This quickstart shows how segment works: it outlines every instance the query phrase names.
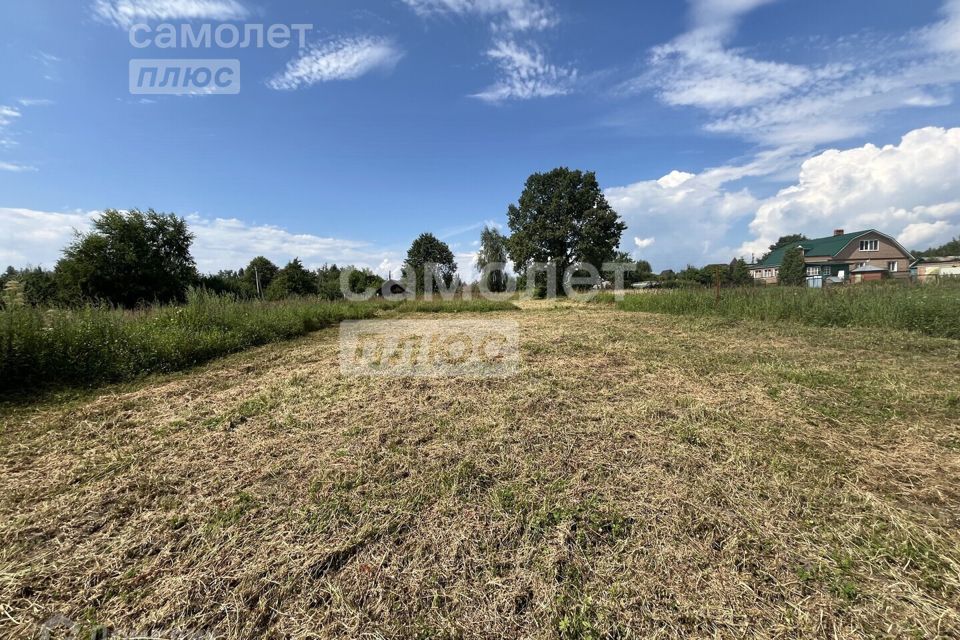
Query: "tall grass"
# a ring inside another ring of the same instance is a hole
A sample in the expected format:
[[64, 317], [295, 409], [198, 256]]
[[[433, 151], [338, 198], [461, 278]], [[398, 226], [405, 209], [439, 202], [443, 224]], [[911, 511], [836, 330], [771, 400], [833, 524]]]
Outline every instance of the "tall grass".
[[72, 310], [43, 310], [31, 307], [12, 307], [0, 311], [0, 391], [21, 391], [50, 386], [85, 386], [131, 379], [145, 374], [180, 370], [241, 349], [299, 336], [346, 319], [369, 318], [377, 312], [377, 305], [293, 300], [275, 303], [243, 301], [198, 291], [191, 293], [187, 304], [131, 311], [95, 306]]
[[413, 300], [397, 302], [374, 300], [367, 302], [329, 302], [312, 299], [292, 299], [279, 302], [240, 301], [231, 297], [192, 290], [186, 305], [153, 307], [135, 311], [126, 311], [104, 306], [96, 306], [67, 310], [15, 306], [0, 310], [0, 392], [20, 392], [54, 386], [86, 386], [128, 380], [152, 373], [176, 371], [251, 347], [292, 338], [350, 319], [370, 318], [382, 311], [390, 310], [400, 313], [427, 312], [477, 312], [516, 309], [511, 303], [481, 300]]
[[761, 287], [724, 289], [717, 304], [713, 290], [678, 290], [651, 292], [627, 296], [618, 305], [624, 310], [686, 315], [716, 315], [765, 321], [790, 321], [819, 326], [851, 327], [856, 326], [910, 330], [933, 336], [960, 338], [960, 282], [945, 282], [915, 286], [897, 284], [871, 285], [856, 285], [818, 289], [786, 287]]

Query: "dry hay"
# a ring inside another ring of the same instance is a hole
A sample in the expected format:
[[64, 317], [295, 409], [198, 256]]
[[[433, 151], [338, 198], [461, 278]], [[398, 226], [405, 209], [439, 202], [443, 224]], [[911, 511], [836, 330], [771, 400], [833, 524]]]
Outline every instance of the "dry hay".
[[960, 582], [960, 403], [956, 388], [928, 381], [957, 379], [960, 343], [902, 334], [779, 327], [619, 312], [604, 307], [536, 303], [509, 317], [522, 323], [523, 373], [509, 380], [417, 380], [342, 378], [337, 367], [337, 330], [233, 356], [192, 372], [29, 407], [7, 407], [2, 415], [0, 489], [0, 632], [5, 637], [36, 637], [41, 622], [55, 613], [125, 634], [144, 629], [210, 631], [217, 637], [797, 637], [950, 636], [960, 633], [957, 605]]

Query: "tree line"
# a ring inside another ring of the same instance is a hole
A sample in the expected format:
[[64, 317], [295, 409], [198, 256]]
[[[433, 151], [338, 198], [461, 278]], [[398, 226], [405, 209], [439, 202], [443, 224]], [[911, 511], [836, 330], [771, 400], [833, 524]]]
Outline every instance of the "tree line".
[[262, 255], [255, 257], [243, 268], [210, 274], [200, 274], [190, 250], [194, 237], [183, 218], [151, 210], [122, 212], [111, 209], [103, 212], [93, 223], [90, 232], [78, 235], [66, 248], [53, 270], [38, 268], [16, 269], [11, 266], [0, 276], [0, 287], [5, 301], [41, 306], [70, 306], [92, 302], [103, 302], [129, 308], [143, 304], [183, 302], [190, 287], [197, 287], [242, 298], [276, 300], [292, 296], [315, 295], [331, 300], [343, 298], [341, 280], [345, 280], [352, 291], [359, 291], [379, 287], [384, 280], [369, 270], [327, 264], [315, 271], [307, 269], [297, 257], [281, 268]]
[[[307, 295], [333, 300], [344, 297], [344, 282], [352, 293], [377, 290], [385, 280], [367, 269], [327, 265], [311, 271], [296, 257], [281, 268], [263, 256], [257, 256], [242, 268], [201, 275], [189, 250], [194, 238], [183, 218], [151, 210], [122, 212], [111, 209], [98, 216], [89, 233], [77, 235], [53, 270], [8, 268], [0, 277], [5, 300], [15, 300], [34, 305], [69, 305], [100, 301], [126, 307], [183, 301], [190, 286], [244, 298], [272, 300]], [[602, 264], [623, 272], [624, 286], [655, 279], [665, 286], [711, 286], [719, 279], [723, 286], [737, 286], [753, 284], [747, 263], [741, 258], [722, 264], [653, 273], [650, 263], [618, 250], [626, 224], [606, 200], [594, 173], [561, 167], [545, 173], [535, 173], [528, 177], [517, 203], [509, 205], [506, 213], [509, 236], [486, 226], [480, 234], [477, 264], [485, 290], [501, 292], [516, 286], [546, 293], [551, 275], [579, 277], [582, 286], [596, 285], [612, 275], [596, 272]], [[450, 290], [463, 287], [452, 248], [432, 234], [424, 232], [411, 243], [402, 270], [404, 280], [423, 293], [428, 279]], [[803, 283], [803, 256], [789, 250], [780, 269], [782, 283]], [[960, 253], [960, 238], [944, 246], [920, 254]], [[782, 236], [770, 251], [807, 239], [801, 234]], [[513, 264], [513, 275], [506, 270], [506, 263]], [[549, 270], [534, 268], [538, 265], [549, 265]]]

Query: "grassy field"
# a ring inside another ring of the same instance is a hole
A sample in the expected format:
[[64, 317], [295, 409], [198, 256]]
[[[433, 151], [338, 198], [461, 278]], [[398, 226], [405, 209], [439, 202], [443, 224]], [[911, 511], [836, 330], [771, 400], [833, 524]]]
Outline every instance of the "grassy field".
[[956, 637], [960, 632], [960, 341], [884, 329], [849, 329], [625, 312], [609, 306], [526, 301], [523, 312], [486, 314], [521, 322], [522, 372], [509, 380], [343, 378], [338, 372], [336, 328], [229, 356], [199, 368], [108, 388], [0, 407], [0, 633], [4, 637], [37, 637], [40, 623], [56, 612], [92, 628], [102, 624], [126, 634], [142, 629], [204, 631], [225, 638], [275, 637], [618, 638], [681, 637]]
[[397, 313], [442, 312], [446, 313], [500, 311], [514, 309], [512, 303], [478, 300], [430, 301], [416, 300], [397, 302], [378, 300], [357, 303], [320, 301], [308, 298], [292, 299], [280, 302], [238, 301], [231, 297], [192, 291], [187, 304], [128, 311], [106, 307], [90, 307], [74, 310], [47, 310], [24, 306], [0, 309], [0, 391], [32, 394], [55, 386], [88, 386], [133, 379], [151, 373], [176, 371], [255, 346], [286, 340], [333, 325], [343, 320], [371, 318], [379, 312], [389, 311]]
[[[820, 326], [849, 327], [853, 326], [909, 330], [942, 337], [960, 338], [960, 281], [918, 286], [896, 284], [835, 287], [824, 289], [773, 286], [723, 289], [717, 305], [714, 291], [706, 288], [667, 290], [629, 294], [618, 305], [624, 310], [699, 316], [711, 315], [758, 320], [769, 322], [788, 321]], [[597, 302], [613, 302], [612, 294], [603, 294], [597, 298]]]

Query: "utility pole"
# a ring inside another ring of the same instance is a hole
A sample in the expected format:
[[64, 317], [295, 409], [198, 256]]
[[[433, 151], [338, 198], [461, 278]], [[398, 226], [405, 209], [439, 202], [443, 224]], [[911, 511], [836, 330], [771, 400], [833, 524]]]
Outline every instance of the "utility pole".
[[256, 264], [254, 267], [256, 284], [258, 297], [262, 300], [263, 297], [261, 287], [258, 270]]

